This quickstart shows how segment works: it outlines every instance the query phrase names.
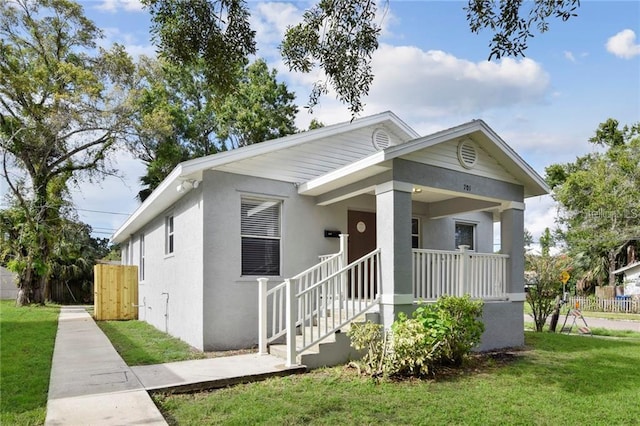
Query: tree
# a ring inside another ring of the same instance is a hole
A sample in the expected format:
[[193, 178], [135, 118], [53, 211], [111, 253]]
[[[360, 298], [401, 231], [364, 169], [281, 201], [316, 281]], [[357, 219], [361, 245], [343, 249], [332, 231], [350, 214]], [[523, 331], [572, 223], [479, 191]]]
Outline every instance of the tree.
[[16, 0], [0, 2], [0, 146], [2, 150], [3, 174], [19, 213], [12, 213], [22, 219], [14, 253], [19, 262], [15, 263], [21, 278], [19, 304], [27, 303], [31, 294], [36, 302], [43, 303], [49, 296], [50, 261], [68, 185], [84, 177], [95, 178], [111, 171], [106, 160], [116, 147], [116, 142], [124, 133], [129, 114], [124, 96], [134, 66], [122, 47], [116, 45], [110, 50], [96, 49], [95, 41], [102, 36], [100, 30], [83, 15], [81, 5], [65, 0]]
[[147, 164], [147, 173], [141, 180], [146, 186], [138, 195], [142, 201], [151, 193], [179, 162], [291, 134], [297, 131], [294, 122], [297, 109], [294, 103], [295, 95], [289, 91], [284, 83], [277, 83], [276, 70], [269, 70], [265, 62], [259, 59], [238, 71], [239, 84], [233, 93], [220, 92], [205, 79], [206, 64], [200, 61], [194, 65], [179, 67], [161, 58], [157, 60], [143, 57], [138, 64], [138, 84], [131, 94], [132, 104], [136, 106], [134, 117], [135, 138], [130, 145], [136, 156]]
[[526, 255], [526, 263], [525, 282], [527, 286], [526, 299], [531, 307], [536, 329], [539, 333], [542, 331], [547, 319], [556, 307], [557, 301], [562, 292], [561, 273], [571, 269], [571, 260], [565, 255], [554, 256], [550, 255]]
[[560, 204], [560, 221], [564, 228], [560, 233], [571, 253], [587, 267], [586, 273], [596, 278], [607, 269], [609, 285], [615, 284], [616, 258], [627, 241], [640, 235], [640, 161], [640, 124], [620, 128], [617, 120], [609, 119], [600, 124], [590, 142], [606, 149], [604, 152], [596, 152], [577, 158], [574, 163], [552, 165], [546, 168], [547, 181], [553, 190], [554, 199]]
[[288, 91], [286, 84], [277, 82], [275, 69], [269, 70], [265, 60], [259, 59], [245, 68], [236, 91], [232, 94], [225, 96], [220, 106], [215, 108], [218, 125], [217, 134], [220, 139], [225, 141], [233, 148], [241, 147], [292, 134], [297, 131], [294, 121], [298, 110], [294, 103], [295, 94]]
[[[317, 4], [304, 13], [302, 22], [288, 29], [280, 49], [290, 70], [308, 73], [315, 69], [323, 71], [326, 79], [315, 84], [309, 98], [308, 108], [314, 108], [320, 97], [333, 88], [338, 99], [347, 105], [354, 116], [363, 110], [362, 98], [367, 95], [374, 76], [371, 67], [372, 55], [378, 47], [380, 25], [377, 21], [377, 2], [373, 0], [318, 0]], [[171, 61], [184, 65], [202, 59], [209, 65], [206, 76], [218, 88], [231, 92], [237, 82], [234, 72], [248, 55], [255, 53], [254, 31], [250, 28], [248, 7], [243, 0], [143, 0], [152, 17], [152, 33], [161, 53]], [[494, 33], [490, 46], [489, 59], [505, 56], [523, 56], [530, 36], [548, 31], [550, 18], [555, 17], [565, 21], [576, 15], [580, 0], [536, 0], [525, 2], [521, 0], [468, 0], [465, 10], [471, 31], [475, 33], [488, 29]], [[382, 3], [388, 5], [388, 0]]]

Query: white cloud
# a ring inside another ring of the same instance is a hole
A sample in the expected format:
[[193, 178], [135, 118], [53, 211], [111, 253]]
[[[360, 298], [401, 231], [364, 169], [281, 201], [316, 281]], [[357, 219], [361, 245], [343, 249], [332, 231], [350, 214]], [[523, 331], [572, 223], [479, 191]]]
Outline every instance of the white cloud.
[[98, 44], [103, 48], [108, 49], [115, 43], [122, 44], [127, 52], [135, 59], [143, 55], [151, 57], [156, 57], [156, 47], [149, 43], [148, 37], [144, 39], [144, 43], [140, 43], [140, 38], [134, 34], [126, 32], [122, 32], [119, 28], [111, 27], [103, 28], [104, 38], [98, 41]]
[[640, 54], [640, 45], [636, 41], [636, 35], [634, 31], [630, 29], [626, 29], [621, 31], [607, 40], [606, 47], [607, 51], [618, 57], [626, 59], [630, 59]]
[[282, 41], [287, 27], [299, 23], [303, 14], [303, 10], [290, 3], [266, 2], [261, 2], [251, 9], [251, 26], [256, 32], [255, 38], [258, 50], [258, 56], [269, 59], [280, 58], [278, 47]]
[[564, 57], [568, 60], [575, 63], [576, 61], [576, 59], [573, 53], [569, 51], [564, 51]]
[[107, 12], [111, 12], [114, 13], [121, 9], [127, 11], [142, 11], [143, 7], [142, 3], [138, 0], [103, 0], [100, 4], [96, 6], [96, 9]]
[[[75, 205], [79, 208], [78, 215], [82, 221], [89, 224], [101, 232], [109, 232], [116, 229], [126, 220], [127, 216], [111, 214], [109, 213], [122, 213], [131, 214], [139, 204], [135, 197], [140, 189], [138, 182], [140, 177], [145, 174], [145, 167], [142, 162], [134, 158], [132, 154], [125, 150], [121, 150], [116, 153], [112, 163], [121, 177], [110, 176], [99, 182], [90, 182], [86, 180], [80, 182], [77, 188], [72, 189], [71, 194]], [[102, 238], [110, 236], [102, 234]]]
[[495, 108], [501, 108], [521, 104], [535, 104], [543, 102], [548, 93], [549, 85], [549, 76], [537, 62], [527, 58], [520, 60], [506, 58], [498, 62], [472, 62], [438, 50], [424, 51], [414, 46], [393, 46], [382, 44], [374, 56], [373, 67], [375, 78], [370, 95], [366, 101], [370, 105], [382, 104], [406, 117], [442, 117], [452, 115], [468, 114]]
[[526, 200], [525, 221], [525, 228], [532, 234], [534, 243], [532, 251], [540, 253], [539, 239], [544, 232], [545, 228], [549, 228], [552, 232], [557, 226], [556, 221], [557, 205], [550, 194], [545, 196], [534, 197]]

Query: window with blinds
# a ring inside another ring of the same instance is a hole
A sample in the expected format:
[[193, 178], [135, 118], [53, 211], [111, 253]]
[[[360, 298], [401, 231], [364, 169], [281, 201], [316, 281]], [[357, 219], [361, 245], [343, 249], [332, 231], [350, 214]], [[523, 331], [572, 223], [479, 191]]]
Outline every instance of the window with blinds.
[[277, 200], [272, 200], [249, 198], [241, 198], [241, 216], [242, 262], [241, 271], [242, 275], [280, 275], [281, 212], [281, 202]]

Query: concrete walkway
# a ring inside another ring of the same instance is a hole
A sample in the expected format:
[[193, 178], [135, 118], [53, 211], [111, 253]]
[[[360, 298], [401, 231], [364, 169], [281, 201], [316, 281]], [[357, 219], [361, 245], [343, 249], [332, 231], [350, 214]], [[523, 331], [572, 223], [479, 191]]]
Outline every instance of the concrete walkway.
[[141, 383], [122, 359], [106, 337], [83, 307], [61, 307], [53, 356], [45, 425], [127, 425], [134, 424], [163, 425], [167, 424]]
[[131, 367], [134, 373], [148, 391], [179, 392], [185, 392], [218, 388], [236, 384], [258, 381], [269, 377], [289, 375], [306, 372], [306, 366], [285, 367], [283, 359], [269, 355], [246, 354], [226, 357], [221, 357], [198, 360], [192, 360], [154, 365]]
[[253, 354], [134, 367], [127, 366], [110, 342], [83, 307], [79, 306], [63, 306], [60, 313], [52, 363], [45, 425], [129, 425], [133, 424], [162, 425], [167, 424], [147, 392], [158, 391], [180, 392], [223, 387], [233, 384], [261, 380], [267, 377], [293, 374], [307, 371], [304, 366], [285, 368], [283, 360], [269, 355], [263, 356]]

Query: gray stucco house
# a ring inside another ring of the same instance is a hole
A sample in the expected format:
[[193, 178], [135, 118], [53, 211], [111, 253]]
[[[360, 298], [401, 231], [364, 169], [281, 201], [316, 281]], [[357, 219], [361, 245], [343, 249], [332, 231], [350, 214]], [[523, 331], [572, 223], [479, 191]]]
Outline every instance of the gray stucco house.
[[[483, 121], [477, 120], [422, 137], [391, 112], [387, 112], [181, 163], [115, 233], [112, 240], [122, 245], [122, 263], [139, 266], [139, 318], [203, 350], [248, 348], [258, 343], [266, 351], [266, 342], [286, 335], [291, 358], [368, 309], [375, 309], [387, 327], [399, 311], [411, 311], [418, 300], [435, 300], [440, 294], [468, 294], [486, 300], [483, 317], [486, 328], [480, 349], [523, 345], [524, 284], [523, 233], [524, 199], [549, 192], [542, 178]], [[314, 327], [301, 333], [309, 338], [292, 349], [295, 333], [286, 330]], [[500, 225], [500, 254], [494, 253], [494, 226]]]

